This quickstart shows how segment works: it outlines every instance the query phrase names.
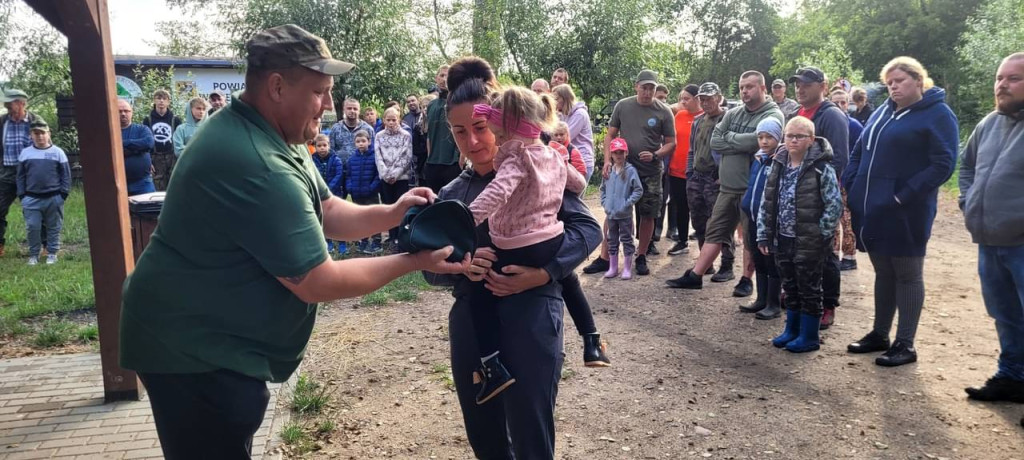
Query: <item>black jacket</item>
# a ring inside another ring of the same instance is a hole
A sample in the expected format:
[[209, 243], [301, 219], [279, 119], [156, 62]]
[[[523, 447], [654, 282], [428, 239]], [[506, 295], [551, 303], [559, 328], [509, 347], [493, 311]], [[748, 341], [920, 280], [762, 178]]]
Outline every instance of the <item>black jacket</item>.
[[[819, 137], [807, 153], [803, 163], [803, 169], [798, 176], [795, 196], [796, 204], [796, 224], [795, 228], [797, 252], [794, 259], [799, 262], [821, 259], [828, 242], [823, 235], [820, 222], [825, 210], [825, 203], [821, 193], [821, 177], [824, 167], [832, 158], [832, 151], [827, 141]], [[764, 191], [761, 217], [764, 221], [759, 223], [759, 228], [763, 228], [769, 247], [776, 247], [779, 228], [778, 212], [782, 178], [789, 162], [789, 153], [785, 146], [781, 146], [774, 157]], [[757, 240], [762, 241], [761, 234]]]

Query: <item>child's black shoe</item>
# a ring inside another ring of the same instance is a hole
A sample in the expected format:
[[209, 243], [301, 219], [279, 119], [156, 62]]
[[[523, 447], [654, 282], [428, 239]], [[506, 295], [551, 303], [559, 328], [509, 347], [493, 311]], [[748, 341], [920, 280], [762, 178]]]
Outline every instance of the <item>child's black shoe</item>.
[[500, 361], [498, 356], [494, 356], [484, 362], [478, 372], [482, 385], [476, 399], [476, 404], [483, 404], [496, 396], [513, 384], [515, 380]]
[[593, 334], [587, 334], [583, 336], [584, 347], [583, 356], [586, 367], [611, 367], [610, 359], [605, 354], [606, 347], [600, 338], [600, 334], [595, 333]]

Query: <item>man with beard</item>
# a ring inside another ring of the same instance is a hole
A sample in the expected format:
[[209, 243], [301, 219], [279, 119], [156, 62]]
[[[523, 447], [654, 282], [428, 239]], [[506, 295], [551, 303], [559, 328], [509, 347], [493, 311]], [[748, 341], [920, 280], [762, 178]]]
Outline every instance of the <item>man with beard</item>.
[[356, 152], [355, 139], [356, 132], [361, 131], [365, 131], [371, 139], [375, 133], [373, 127], [360, 119], [360, 102], [353, 98], [346, 98], [343, 102], [343, 119], [335, 123], [330, 130], [330, 150], [342, 161], [343, 165], [347, 163], [349, 158]]
[[1024, 403], [1024, 192], [1024, 117], [1024, 51], [1007, 56], [1001, 63], [996, 74], [994, 87], [996, 110], [988, 115], [976, 126], [963, 151], [959, 178], [960, 206], [964, 213], [965, 222], [974, 242], [979, 245], [979, 272], [983, 297], [988, 314], [994, 319], [1001, 350], [996, 374], [981, 387], [965, 389], [969, 399], [985, 401], [1004, 401]]

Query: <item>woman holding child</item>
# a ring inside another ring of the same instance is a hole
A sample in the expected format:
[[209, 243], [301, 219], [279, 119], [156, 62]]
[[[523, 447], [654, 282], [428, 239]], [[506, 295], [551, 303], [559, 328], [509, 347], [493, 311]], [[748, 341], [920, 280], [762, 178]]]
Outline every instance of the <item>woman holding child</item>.
[[[502, 275], [489, 272], [494, 257], [486, 224], [477, 228], [481, 248], [475, 255], [472, 269], [463, 276], [426, 276], [434, 284], [453, 285], [455, 301], [449, 319], [452, 371], [470, 444], [478, 458], [553, 458], [555, 439], [553, 411], [563, 359], [562, 342], [563, 304], [561, 282], [601, 241], [601, 228], [577, 195], [565, 192], [557, 218], [564, 224], [563, 240], [551, 261], [538, 268], [508, 266]], [[495, 177], [495, 159], [499, 146], [486, 118], [474, 117], [474, 105], [491, 103], [488, 95], [499, 88], [490, 64], [479, 58], [462, 58], [450, 67], [448, 77], [448, 118], [458, 150], [473, 164], [440, 192], [440, 199], [457, 199], [470, 205]], [[473, 374], [481, 365], [481, 356], [474, 331], [471, 309], [479, 307], [473, 300], [474, 281], [484, 280], [498, 300], [495, 308], [499, 317], [501, 361], [514, 373], [515, 382], [492, 400], [479, 405], [477, 399], [479, 387], [473, 383]]]

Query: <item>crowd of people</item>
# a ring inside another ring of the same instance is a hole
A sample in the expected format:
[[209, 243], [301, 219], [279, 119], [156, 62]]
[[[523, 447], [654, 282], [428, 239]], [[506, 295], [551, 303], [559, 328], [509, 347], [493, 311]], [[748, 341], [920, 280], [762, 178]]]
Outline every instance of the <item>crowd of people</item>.
[[[410, 271], [422, 271], [430, 283], [452, 287], [454, 301], [448, 323], [453, 377], [471, 448], [479, 458], [554, 458], [554, 410], [563, 362], [563, 309], [568, 309], [583, 343], [585, 366], [612, 365], [575, 269], [600, 245], [600, 254], [582, 272], [625, 280], [650, 274], [647, 258], [659, 255], [659, 238], [675, 240], [668, 256], [688, 254], [691, 228], [699, 252], [692, 268], [665, 282], [669, 288], [702, 289], [705, 275], [713, 282], [735, 281], [734, 263], [742, 246], [740, 277], [731, 295], [756, 298], [739, 309], [766, 321], [786, 315], [773, 345], [797, 354], [817, 350], [841, 303], [841, 271], [856, 269], [855, 251], [866, 252], [874, 270], [874, 321], [867, 335], [846, 348], [851, 353], [880, 352], [878, 366], [900, 366], [916, 361], [915, 337], [924, 301], [923, 267], [941, 185], [953, 174], [959, 151], [957, 118], [918, 60], [895, 57], [878, 74], [890, 97], [874, 109], [863, 92], [809, 65], [770, 85], [759, 71], [745, 71], [738, 80], [741, 105], [728, 109], [718, 82], [685, 84], [673, 105], [656, 72], [642, 69], [634, 80], [635, 94], [616, 103], [603, 141], [604, 163], [598, 166], [587, 104], [577, 101], [565, 68], [527, 87], [502, 85], [486, 60], [469, 56], [437, 69], [436, 96], [412, 94], [385, 107], [382, 116], [351, 98], [339, 102], [339, 122], [320, 133], [322, 113], [336, 107], [331, 95], [333, 79], [354, 66], [332, 58], [323, 40], [292, 24], [260, 31], [247, 44], [246, 90], [210, 117], [206, 99], [191, 100], [184, 124], [172, 114], [159, 91], [145, 124], [133, 124], [131, 103], [118, 101], [129, 193], [150, 192], [174, 173], [157, 229], [125, 286], [121, 328], [121, 365], [138, 372], [149, 393], [162, 448], [169, 459], [201, 455], [246, 459], [269, 399], [265, 381], [286, 381], [301, 362], [320, 302], [367, 293]], [[961, 156], [960, 205], [978, 250], [983, 296], [1001, 342], [998, 371], [984, 386], [966, 389], [970, 399], [1024, 403], [1024, 224], [1016, 191], [1024, 170], [1024, 54], [1018, 52], [1001, 61], [995, 80], [996, 109], [975, 128]], [[61, 227], [53, 212], [68, 192], [66, 156], [49, 142], [46, 125], [24, 110], [24, 94], [7, 93], [9, 115], [3, 116], [4, 184], [12, 173], [30, 221], [30, 250], [39, 252], [44, 222], [49, 247]], [[361, 252], [381, 252], [383, 231], [394, 243], [403, 214], [437, 199], [460, 200], [473, 216], [478, 249], [461, 260], [448, 260], [455, 248], [337, 260], [329, 255], [356, 241]], [[580, 195], [596, 174], [605, 221], [597, 222]], [[791, 84], [796, 100], [785, 97]]]

